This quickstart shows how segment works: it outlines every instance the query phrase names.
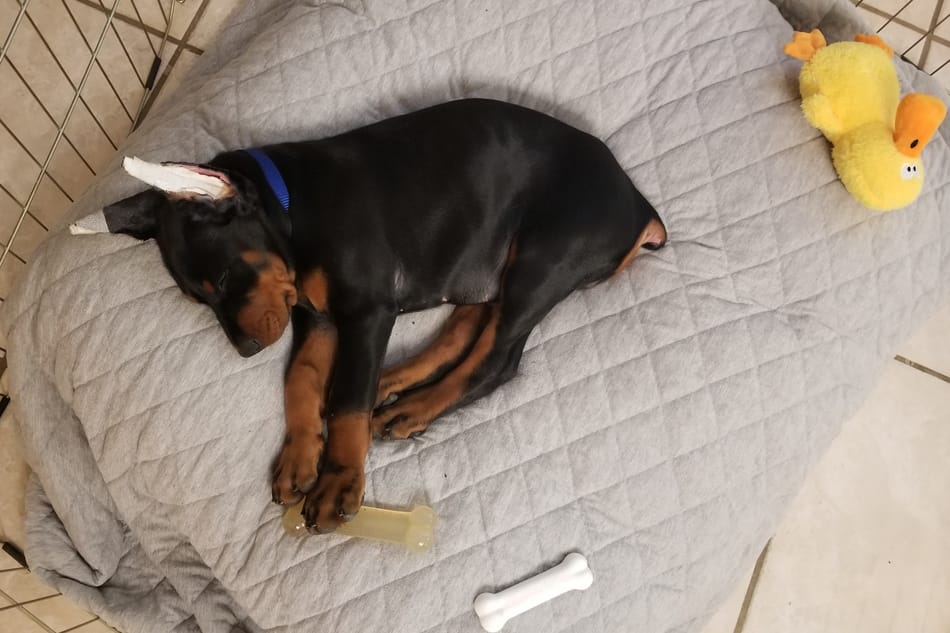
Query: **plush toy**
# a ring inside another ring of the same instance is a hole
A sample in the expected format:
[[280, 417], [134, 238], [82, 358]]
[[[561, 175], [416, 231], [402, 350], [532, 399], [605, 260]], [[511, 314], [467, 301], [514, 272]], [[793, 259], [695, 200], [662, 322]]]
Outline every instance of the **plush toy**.
[[799, 77], [804, 116], [833, 144], [832, 155], [834, 167], [847, 190], [866, 207], [882, 211], [893, 210], [910, 204], [921, 192], [923, 181], [923, 167], [920, 160], [921, 152], [943, 120], [947, 109], [941, 99], [925, 94], [909, 94], [900, 100], [900, 87], [892, 59], [893, 51], [877, 35], [858, 35], [855, 42], [840, 42], [828, 45], [820, 31], [814, 30], [809, 33], [796, 32], [792, 41], [783, 48], [788, 55], [805, 61]]

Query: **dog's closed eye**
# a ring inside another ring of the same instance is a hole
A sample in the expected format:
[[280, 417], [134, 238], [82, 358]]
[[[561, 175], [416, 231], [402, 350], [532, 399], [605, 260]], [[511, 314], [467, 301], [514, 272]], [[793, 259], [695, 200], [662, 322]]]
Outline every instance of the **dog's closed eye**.
[[218, 294], [223, 293], [226, 288], [227, 283], [229, 276], [229, 271], [227, 268], [220, 276], [217, 281], [215, 288]]

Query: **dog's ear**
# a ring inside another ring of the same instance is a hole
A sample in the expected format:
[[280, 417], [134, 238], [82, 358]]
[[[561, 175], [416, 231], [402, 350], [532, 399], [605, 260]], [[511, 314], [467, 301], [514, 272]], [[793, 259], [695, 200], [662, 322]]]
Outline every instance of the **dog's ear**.
[[209, 201], [218, 201], [233, 196], [235, 192], [227, 175], [220, 171], [204, 166], [188, 163], [152, 163], [133, 157], [124, 157], [123, 166], [128, 174], [166, 193], [172, 198], [185, 199], [203, 199]]
[[155, 236], [158, 221], [157, 214], [175, 201], [192, 201], [200, 204], [188, 205], [188, 211], [197, 220], [219, 220], [226, 217], [225, 208], [219, 209], [217, 203], [235, 198], [235, 189], [227, 174], [209, 167], [188, 163], [152, 163], [133, 157], [124, 157], [123, 166], [128, 174], [154, 187], [116, 203], [71, 225], [70, 230], [72, 234], [115, 233], [124, 233], [140, 239], [148, 239]]
[[102, 211], [90, 215], [70, 225], [69, 229], [72, 234], [117, 233], [127, 234], [141, 240], [154, 238], [157, 230], [157, 215], [168, 203], [166, 196], [161, 192], [151, 188], [105, 207]]

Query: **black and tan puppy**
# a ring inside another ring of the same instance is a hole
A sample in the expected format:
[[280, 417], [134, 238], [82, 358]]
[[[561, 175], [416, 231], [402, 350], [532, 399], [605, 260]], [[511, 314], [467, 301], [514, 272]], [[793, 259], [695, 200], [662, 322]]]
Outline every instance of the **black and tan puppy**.
[[[515, 374], [528, 335], [539, 321], [572, 291], [606, 279], [628, 264], [640, 247], [657, 248], [666, 242], [666, 231], [655, 210], [635, 188], [602, 141], [543, 114], [494, 100], [459, 100], [387, 120], [331, 138], [225, 152], [204, 165], [126, 160], [127, 171], [155, 187], [119, 202], [74, 226], [74, 232], [108, 231], [156, 239], [168, 270], [186, 294], [211, 307], [237, 351], [247, 357], [276, 341], [292, 321], [293, 347], [286, 378], [287, 435], [273, 478], [273, 498], [289, 504], [306, 495], [304, 514], [309, 527], [328, 532], [357, 513], [364, 492], [364, 464], [372, 434], [386, 438], [406, 438], [423, 431], [441, 414], [489, 392]], [[415, 358], [383, 372], [381, 365], [396, 315], [445, 303], [457, 305], [438, 338]]]

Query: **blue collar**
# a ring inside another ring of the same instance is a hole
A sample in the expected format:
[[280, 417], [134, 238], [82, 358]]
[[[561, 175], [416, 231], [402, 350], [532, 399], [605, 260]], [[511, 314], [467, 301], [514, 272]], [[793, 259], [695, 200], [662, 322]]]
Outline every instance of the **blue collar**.
[[289, 211], [290, 197], [289, 192], [285, 182], [279, 170], [270, 157], [263, 150], [256, 148], [249, 148], [244, 151], [254, 158], [264, 175], [266, 180], [272, 191], [279, 201], [285, 213]]

